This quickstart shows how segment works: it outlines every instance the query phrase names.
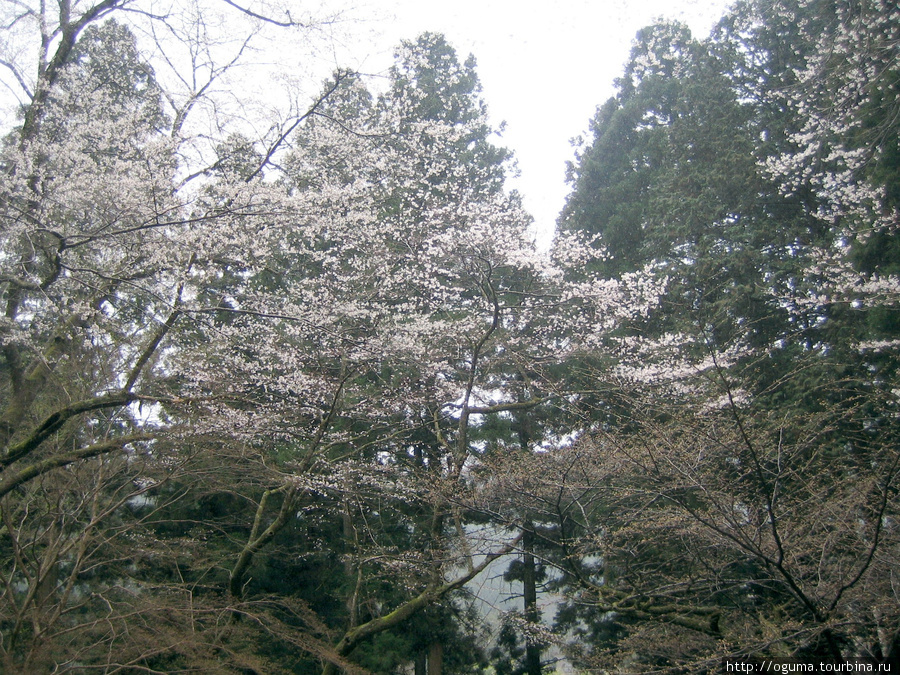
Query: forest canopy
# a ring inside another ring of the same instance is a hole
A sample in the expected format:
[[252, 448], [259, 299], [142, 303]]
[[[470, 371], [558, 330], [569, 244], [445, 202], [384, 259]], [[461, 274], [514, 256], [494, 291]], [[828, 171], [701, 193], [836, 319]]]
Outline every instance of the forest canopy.
[[[490, 123], [474, 57], [461, 58], [443, 35], [427, 32], [399, 44], [385, 83], [339, 69], [314, 92], [283, 91], [281, 113], [242, 96], [235, 75], [263, 38], [313, 42], [327, 21], [275, 3], [175, 3], [164, 12], [140, 0], [13, 0], [2, 7], [1, 79], [23, 104], [0, 148], [0, 671], [12, 673], [480, 673], [538, 675], [564, 664], [577, 672], [718, 672], [723, 658], [900, 662], [898, 474], [900, 455], [900, 8], [888, 0], [740, 0], [704, 38], [675, 21], [659, 21], [639, 31], [612, 98], [600, 105], [568, 169], [570, 190], [549, 252], [535, 246], [521, 196], [506, 186], [515, 159]], [[500, 575], [517, 590], [499, 620], [486, 618], [490, 577]]]

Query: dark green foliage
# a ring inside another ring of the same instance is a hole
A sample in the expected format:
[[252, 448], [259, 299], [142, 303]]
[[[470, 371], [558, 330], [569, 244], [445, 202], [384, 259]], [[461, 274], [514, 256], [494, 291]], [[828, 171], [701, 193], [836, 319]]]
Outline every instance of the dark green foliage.
[[[468, 127], [469, 131], [456, 142], [452, 151], [460, 167], [465, 167], [472, 182], [469, 187], [484, 194], [497, 193], [503, 188], [505, 162], [510, 156], [509, 151], [495, 145], [489, 139], [494, 133], [484, 120], [486, 106], [481, 97], [481, 85], [477, 75], [475, 58], [471, 55], [461, 64], [455, 50], [440, 33], [424, 33], [412, 41], [404, 41], [396, 53], [396, 63], [391, 70], [392, 87], [379, 104], [385, 107], [397, 107], [402, 113], [396, 132], [401, 139], [417, 125], [431, 123]], [[427, 172], [422, 175], [435, 189], [448, 189], [447, 176], [433, 175]]]
[[93, 24], [87, 27], [75, 45], [68, 65], [50, 99], [43, 123], [43, 132], [49, 140], [66, 132], [65, 127], [69, 124], [86, 124], [89, 120], [109, 116], [133, 118], [133, 130], [143, 138], [149, 131], [161, 131], [169, 124], [163, 111], [162, 91], [156, 80], [154, 71], [138, 50], [135, 37], [129, 28], [112, 19], [100, 24]]

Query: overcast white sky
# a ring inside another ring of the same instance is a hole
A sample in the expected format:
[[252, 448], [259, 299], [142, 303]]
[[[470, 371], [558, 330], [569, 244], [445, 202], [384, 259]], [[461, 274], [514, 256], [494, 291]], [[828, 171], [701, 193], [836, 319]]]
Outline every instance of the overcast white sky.
[[374, 0], [356, 7], [356, 12], [375, 19], [360, 23], [347, 44], [358, 70], [378, 73], [390, 66], [392, 49], [402, 39], [410, 39], [425, 31], [444, 32], [463, 60], [471, 52], [476, 58], [484, 95], [493, 123], [507, 122], [501, 143], [515, 152], [521, 175], [513, 184], [524, 196], [526, 206], [535, 218], [542, 240], [549, 237], [568, 190], [565, 181], [565, 163], [574, 156], [569, 139], [585, 133], [597, 106], [614, 94], [613, 81], [620, 74], [636, 31], [661, 15], [688, 23], [695, 35], [705, 36], [731, 2], [727, 0], [549, 0], [534, 3], [510, 0], [449, 0], [429, 2], [418, 0]]

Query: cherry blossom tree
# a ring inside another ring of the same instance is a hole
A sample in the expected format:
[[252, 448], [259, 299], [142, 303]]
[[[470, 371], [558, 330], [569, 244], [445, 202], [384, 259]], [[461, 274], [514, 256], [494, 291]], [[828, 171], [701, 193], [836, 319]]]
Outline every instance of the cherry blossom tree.
[[[167, 61], [181, 76], [188, 94], [163, 89], [133, 37], [143, 21], [170, 28], [178, 15], [161, 16], [138, 4], [111, 0], [97, 3], [61, 2], [54, 8], [22, 2], [7, 3], [3, 10], [9, 33], [2, 65], [23, 103], [20, 124], [5, 138], [2, 162], [2, 240], [3, 360], [0, 420], [4, 538], [2, 659], [7, 670], [54, 668], [61, 671], [96, 665], [150, 668], [201, 662], [222, 646], [222, 636], [201, 629], [232, 613], [194, 599], [196, 576], [159, 579], [160, 569], [180, 569], [178, 548], [204, 555], [193, 538], [164, 541], [154, 520], [184, 496], [188, 466], [195, 484], [213, 455], [238, 468], [249, 436], [232, 434], [233, 425], [210, 423], [207, 413], [229, 394], [190, 387], [213, 363], [214, 343], [231, 337], [214, 321], [225, 305], [207, 304], [271, 244], [258, 237], [265, 196], [273, 191], [260, 178], [284, 139], [283, 129], [257, 153], [258, 164], [239, 181], [208, 180], [233, 157], [208, 158], [189, 134], [192, 122], [215, 93], [212, 86], [235, 62], [235, 54], [217, 65], [209, 49], [184, 62]], [[231, 664], [254, 658], [249, 648], [244, 656], [231, 649]], [[315, 98], [300, 118], [313, 112], [322, 100]]]

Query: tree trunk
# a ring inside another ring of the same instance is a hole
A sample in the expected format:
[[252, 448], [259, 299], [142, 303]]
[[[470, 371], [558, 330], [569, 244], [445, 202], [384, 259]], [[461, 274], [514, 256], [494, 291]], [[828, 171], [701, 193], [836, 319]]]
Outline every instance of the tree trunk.
[[427, 663], [427, 675], [441, 675], [442, 670], [443, 650], [443, 645], [439, 642], [433, 642], [429, 647]]
[[[539, 623], [540, 617], [537, 605], [536, 568], [533, 552], [534, 536], [529, 522], [522, 538], [523, 548], [523, 586], [524, 612], [526, 620], [534, 624]], [[541, 647], [526, 636], [525, 673], [529, 675], [541, 675]]]
[[414, 670], [414, 675], [427, 675], [427, 652], [423, 650], [419, 652], [416, 656]]

